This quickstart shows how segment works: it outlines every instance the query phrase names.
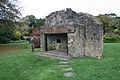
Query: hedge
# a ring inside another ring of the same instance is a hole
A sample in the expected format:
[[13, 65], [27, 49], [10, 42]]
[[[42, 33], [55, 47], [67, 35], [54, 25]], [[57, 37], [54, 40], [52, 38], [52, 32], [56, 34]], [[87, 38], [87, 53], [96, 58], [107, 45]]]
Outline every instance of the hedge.
[[104, 43], [120, 43], [120, 36], [113, 36], [111, 37], [104, 37]]

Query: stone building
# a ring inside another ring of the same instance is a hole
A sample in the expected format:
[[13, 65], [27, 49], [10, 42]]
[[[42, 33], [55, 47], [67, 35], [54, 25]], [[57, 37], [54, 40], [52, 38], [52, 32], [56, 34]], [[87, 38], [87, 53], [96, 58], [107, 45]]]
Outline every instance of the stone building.
[[99, 59], [102, 55], [103, 49], [103, 28], [102, 23], [93, 16], [89, 14], [85, 13], [77, 13], [73, 11], [69, 8], [67, 8], [67, 9], [59, 11], [54, 12], [47, 16], [44, 26], [41, 27], [41, 39], [40, 37], [42, 51], [55, 51], [68, 52], [66, 53], [74, 57], [85, 56], [95, 57], [99, 57]]

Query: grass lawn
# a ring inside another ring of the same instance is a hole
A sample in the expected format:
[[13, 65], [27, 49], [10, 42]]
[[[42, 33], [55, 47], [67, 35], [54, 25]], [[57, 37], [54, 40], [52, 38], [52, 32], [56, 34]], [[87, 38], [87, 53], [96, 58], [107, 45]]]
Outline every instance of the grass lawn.
[[73, 80], [120, 80], [120, 43], [105, 43], [104, 46], [104, 58], [101, 60], [99, 60], [91, 58], [85, 58], [77, 59], [73, 59], [70, 61], [74, 70], [74, 71], [77, 75], [75, 76]]
[[[59, 62], [60, 62], [59, 60], [42, 57], [36, 56], [31, 54], [35, 54], [33, 53], [32, 53], [30, 48], [28, 48], [25, 46], [26, 44], [21, 47], [17, 48], [17, 50], [7, 52], [7, 53], [8, 54], [0, 55], [0, 80], [120, 80], [120, 43], [108, 43], [104, 44], [104, 58], [100, 60], [92, 58], [76, 58], [69, 60], [70, 64], [70, 65], [73, 69], [73, 71], [75, 74], [74, 76], [70, 77], [64, 77], [63, 74], [64, 72], [60, 66], [58, 66]], [[6, 53], [6, 52], [2, 52], [0, 49], [0, 53]]]

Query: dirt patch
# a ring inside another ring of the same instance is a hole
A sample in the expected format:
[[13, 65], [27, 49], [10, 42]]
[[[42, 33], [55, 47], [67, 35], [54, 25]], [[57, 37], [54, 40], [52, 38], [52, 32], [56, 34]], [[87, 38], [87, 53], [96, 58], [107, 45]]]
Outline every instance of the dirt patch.
[[11, 45], [7, 44], [9, 45], [0, 45], [0, 54], [3, 54], [15, 51], [23, 47], [21, 46], [23, 45], [13, 45], [9, 44]]

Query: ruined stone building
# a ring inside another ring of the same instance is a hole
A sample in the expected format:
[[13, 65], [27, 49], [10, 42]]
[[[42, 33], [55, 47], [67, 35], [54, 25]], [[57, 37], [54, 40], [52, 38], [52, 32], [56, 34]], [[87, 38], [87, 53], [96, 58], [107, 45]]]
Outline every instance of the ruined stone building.
[[102, 23], [93, 16], [89, 14], [85, 13], [77, 13], [73, 11], [70, 9], [67, 9], [63, 10], [54, 12], [47, 16], [44, 27], [43, 25], [41, 29], [41, 36], [40, 38], [42, 51], [55, 51], [68, 52], [66, 53], [74, 57], [85, 56], [96, 57], [100, 57], [102, 56], [103, 48], [103, 28]]

